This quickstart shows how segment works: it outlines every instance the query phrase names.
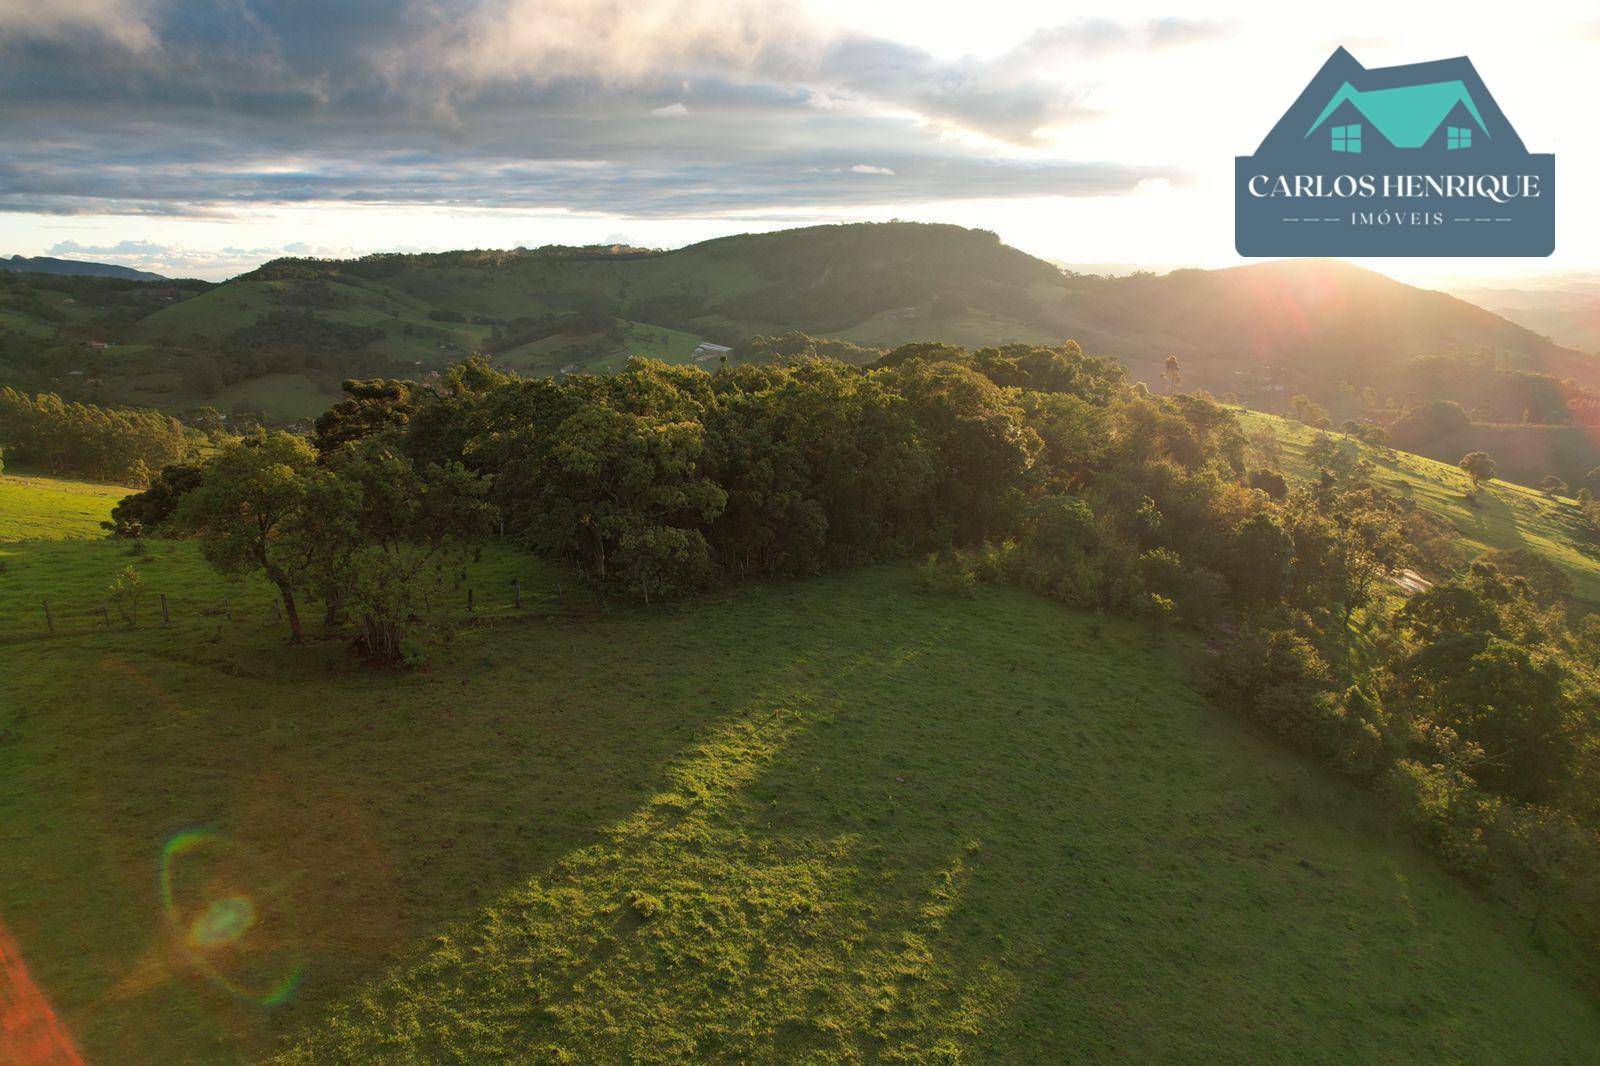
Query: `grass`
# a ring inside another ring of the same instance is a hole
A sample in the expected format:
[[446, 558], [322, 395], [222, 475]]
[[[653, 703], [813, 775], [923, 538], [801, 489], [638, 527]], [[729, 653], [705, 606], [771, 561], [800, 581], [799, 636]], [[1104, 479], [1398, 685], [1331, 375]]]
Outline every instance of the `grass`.
[[[1495, 549], [1528, 547], [1563, 567], [1573, 578], [1575, 597], [1585, 609], [1600, 611], [1600, 545], [1584, 525], [1576, 501], [1496, 479], [1470, 499], [1470, 480], [1457, 467], [1417, 455], [1361, 446], [1362, 455], [1374, 464], [1373, 481], [1411, 500], [1454, 525], [1467, 548], [1475, 553]], [[1270, 428], [1282, 445], [1285, 473], [1304, 480], [1316, 477], [1316, 470], [1305, 454], [1318, 432], [1302, 423], [1239, 408], [1237, 412], [1247, 433]]]
[[[336, 641], [291, 650], [262, 602], [241, 595], [232, 619], [92, 629], [0, 647], [8, 699], [0, 708], [0, 911], [33, 975], [92, 1062], [212, 1062], [280, 1054], [292, 1061], [938, 1059], [1512, 1061], [1582, 1058], [1600, 1034], [1596, 1010], [1513, 920], [1467, 893], [1382, 829], [1358, 794], [1256, 739], [1183, 683], [1200, 648], [1008, 590], [959, 601], [917, 593], [909, 570], [891, 566], [794, 584], [746, 587], [682, 612], [561, 610], [543, 570], [533, 616], [467, 628], [430, 671], [376, 674], [356, 666]], [[8, 545], [35, 580], [96, 585], [130, 550], [106, 541]], [[207, 888], [254, 921], [230, 947], [193, 947]], [[156, 544], [151, 575], [213, 582], [184, 544]], [[159, 887], [164, 845], [176, 886], [170, 910]], [[482, 566], [532, 567], [506, 552]]]
[[[21, 540], [102, 538], [105, 534], [99, 523], [107, 519], [112, 506], [134, 490], [119, 486], [8, 474], [0, 476], [0, 543]], [[0, 547], [0, 558], [6, 549]]]
[[248, 407], [265, 411], [269, 418], [280, 420], [311, 418], [321, 414], [341, 398], [339, 393], [334, 392], [305, 375], [279, 373], [260, 376], [226, 387], [209, 400], [210, 404], [225, 412], [232, 411], [236, 404], [242, 403]]

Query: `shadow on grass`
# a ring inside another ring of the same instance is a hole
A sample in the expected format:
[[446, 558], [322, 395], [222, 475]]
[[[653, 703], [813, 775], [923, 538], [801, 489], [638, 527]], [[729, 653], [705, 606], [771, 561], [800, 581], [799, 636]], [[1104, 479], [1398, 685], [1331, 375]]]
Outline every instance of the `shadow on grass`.
[[[1491, 1057], [1512, 1047], [1575, 1048], [1600, 1028], [1573, 993], [1516, 947], [1474, 901], [1407, 852], [1336, 812], [1346, 800], [1284, 783], [1300, 765], [1251, 738], [1175, 680], [1190, 646], [1008, 591], [964, 601], [916, 595], [906, 570], [889, 568], [788, 586], [752, 588], [682, 615], [622, 611], [597, 621], [484, 630], [461, 640], [449, 668], [426, 676], [290, 676], [240, 689], [182, 664], [129, 655], [91, 671], [34, 664], [50, 698], [31, 702], [22, 732], [24, 781], [0, 800], [26, 831], [0, 840], [0, 859], [21, 874], [0, 891], [26, 905], [32, 961], [90, 1050], [107, 1060], [204, 1061], [270, 1052], [286, 1036], [296, 1061], [701, 1060], [1067, 1057], [1366, 1058], [1439, 1047]], [[306, 983], [272, 1012], [230, 1003], [151, 949], [162, 917], [149, 900], [151, 850], [178, 825], [198, 820], [240, 841], [282, 874], [262, 892], [288, 900], [307, 954]], [[1399, 922], [1392, 863], [1405, 870], [1420, 919]]]
[[[1491, 1054], [1535, 1043], [1571, 1051], [1596, 1032], [1594, 1011], [1468, 895], [1348, 808], [1365, 800], [1255, 740], [1173, 679], [1188, 646], [1115, 621], [1097, 635], [1086, 617], [1010, 592], [960, 601], [901, 595], [910, 582], [863, 576], [847, 602], [832, 581], [780, 598], [790, 623], [827, 620], [828, 631], [791, 624], [787, 666], [713, 723], [664, 772], [661, 788], [591, 843], [504, 893], [344, 1002], [285, 1056], [288, 1061], [559, 1059], [617, 1061], [956, 1059], [1319, 1058]], [[753, 604], [746, 600], [689, 618], [711, 641], [678, 630], [690, 656], [742, 633], [754, 647], [772, 634], [747, 625]], [[1397, 868], [1421, 915], [1404, 913]]]

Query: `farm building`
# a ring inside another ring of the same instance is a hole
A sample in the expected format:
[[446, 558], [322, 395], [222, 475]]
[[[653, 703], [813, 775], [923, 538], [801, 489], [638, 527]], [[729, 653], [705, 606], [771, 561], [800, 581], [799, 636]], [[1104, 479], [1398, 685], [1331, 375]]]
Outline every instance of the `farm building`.
[[732, 351], [731, 346], [725, 346], [702, 341], [693, 351], [692, 356], [694, 362], [699, 363], [710, 361], [722, 357], [730, 355]]

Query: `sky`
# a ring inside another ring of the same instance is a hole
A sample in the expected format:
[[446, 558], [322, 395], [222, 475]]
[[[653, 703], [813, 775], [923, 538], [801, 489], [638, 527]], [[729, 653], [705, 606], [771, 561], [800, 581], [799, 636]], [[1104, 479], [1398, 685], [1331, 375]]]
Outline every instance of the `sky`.
[[826, 222], [909, 219], [978, 226], [1031, 253], [1069, 263], [1232, 266], [1232, 158], [1251, 153], [1333, 49], [1343, 44], [1368, 68], [1467, 54], [1530, 150], [1557, 153], [1557, 254], [1547, 260], [1377, 260], [1365, 264], [1417, 283], [1600, 269], [1600, 143], [1588, 101], [1600, 97], [1600, 11], [1591, 2], [1505, 5], [1354, 3], [1309, 7], [1281, 3], [1151, 4], [1130, 0], [1094, 7], [989, 0], [977, 5], [931, 5], [922, 0], [210, 0], [0, 0], [0, 253], [91, 259], [217, 280], [281, 255], [351, 256], [376, 251], [609, 243], [671, 248], [720, 235]]

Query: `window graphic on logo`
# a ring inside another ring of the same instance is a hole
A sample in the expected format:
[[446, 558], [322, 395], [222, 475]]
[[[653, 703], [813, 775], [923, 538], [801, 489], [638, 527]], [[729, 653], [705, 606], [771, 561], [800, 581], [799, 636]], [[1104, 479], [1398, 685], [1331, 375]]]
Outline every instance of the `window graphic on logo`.
[[1245, 256], [1546, 256], [1554, 250], [1554, 156], [1529, 153], [1467, 57], [1367, 70], [1341, 47], [1331, 56], [1252, 155], [1236, 158], [1236, 247]]
[[1361, 149], [1361, 127], [1358, 123], [1346, 126], [1338, 126], [1332, 127], [1332, 151], [1339, 152], [1359, 153]]

